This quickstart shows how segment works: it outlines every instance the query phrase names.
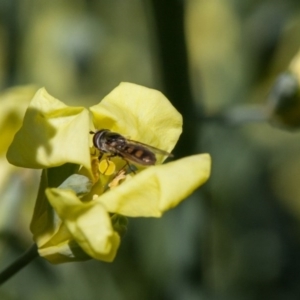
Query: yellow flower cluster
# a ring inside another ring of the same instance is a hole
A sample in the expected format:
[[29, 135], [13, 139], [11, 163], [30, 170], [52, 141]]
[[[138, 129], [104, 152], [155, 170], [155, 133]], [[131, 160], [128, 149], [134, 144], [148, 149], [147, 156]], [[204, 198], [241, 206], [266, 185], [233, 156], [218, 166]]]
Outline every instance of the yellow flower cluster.
[[[210, 174], [210, 156], [206, 154], [195, 155], [161, 165], [164, 157], [157, 157], [157, 165], [144, 168], [139, 166], [135, 175], [122, 172], [106, 176], [97, 171], [99, 161], [92, 155], [94, 151], [89, 130], [108, 129], [135, 140], [169, 152], [173, 149], [181, 133], [182, 127], [182, 117], [163, 94], [155, 90], [129, 83], [122, 83], [109, 94], [98, 104], [87, 109], [83, 107], [70, 107], [49, 95], [45, 89], [38, 90], [27, 109], [22, 127], [17, 133], [7, 153], [7, 158], [10, 163], [21, 167], [43, 169], [40, 188], [31, 225], [31, 229], [40, 255], [53, 263], [82, 260], [93, 258], [105, 261], [113, 261], [120, 243], [120, 237], [126, 226], [126, 221], [123, 216], [132, 217], [160, 217], [164, 212], [178, 204], [207, 180]], [[113, 159], [117, 172], [122, 164], [122, 158]]]

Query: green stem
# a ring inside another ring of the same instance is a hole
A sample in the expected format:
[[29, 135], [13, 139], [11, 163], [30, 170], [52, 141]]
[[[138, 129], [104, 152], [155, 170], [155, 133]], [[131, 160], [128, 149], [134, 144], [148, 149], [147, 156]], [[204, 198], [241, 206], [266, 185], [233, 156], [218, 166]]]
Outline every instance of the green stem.
[[36, 244], [34, 244], [23, 254], [14, 262], [0, 273], [0, 285], [2, 284], [9, 279], [18, 272], [35, 258], [38, 256], [38, 253]]

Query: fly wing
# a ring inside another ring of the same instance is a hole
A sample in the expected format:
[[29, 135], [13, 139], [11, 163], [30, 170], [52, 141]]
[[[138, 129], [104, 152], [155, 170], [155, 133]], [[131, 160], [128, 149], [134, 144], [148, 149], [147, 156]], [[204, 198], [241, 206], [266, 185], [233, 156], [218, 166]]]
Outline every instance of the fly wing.
[[146, 166], [155, 165], [156, 161], [156, 157], [154, 153], [149, 149], [145, 146], [134, 143], [128, 142], [123, 148], [122, 150], [118, 151], [118, 155], [122, 157], [123, 159], [142, 165]]
[[159, 154], [163, 156], [171, 157], [175, 157], [174, 156], [173, 154], [168, 152], [155, 147], [151, 146], [147, 144], [143, 143], [133, 140], [127, 139], [128, 142], [136, 145], [139, 145], [148, 149], [153, 152], [157, 154]]

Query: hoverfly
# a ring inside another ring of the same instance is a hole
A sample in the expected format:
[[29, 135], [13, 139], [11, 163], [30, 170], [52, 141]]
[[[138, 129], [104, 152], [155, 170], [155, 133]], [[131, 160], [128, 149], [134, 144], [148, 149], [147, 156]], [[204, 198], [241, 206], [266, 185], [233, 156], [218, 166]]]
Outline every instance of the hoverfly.
[[95, 132], [91, 131], [90, 130], [90, 134], [94, 134], [93, 140], [93, 144], [100, 152], [99, 161], [105, 153], [109, 154], [108, 158], [117, 156], [125, 160], [128, 166], [130, 162], [145, 166], [155, 165], [156, 161], [156, 157], [155, 154], [159, 154], [165, 156], [171, 157], [174, 156], [170, 153], [140, 142], [135, 141], [133, 140], [127, 139], [119, 133], [113, 132], [107, 129], [103, 129]]

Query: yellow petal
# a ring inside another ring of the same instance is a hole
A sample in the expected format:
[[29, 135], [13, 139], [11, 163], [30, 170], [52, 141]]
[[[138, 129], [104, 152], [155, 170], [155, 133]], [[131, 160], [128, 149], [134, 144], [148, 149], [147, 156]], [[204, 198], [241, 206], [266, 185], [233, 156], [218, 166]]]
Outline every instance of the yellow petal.
[[38, 247], [38, 252], [40, 256], [46, 259], [50, 262], [54, 264], [58, 264], [68, 262], [80, 261], [84, 261], [90, 259], [91, 259], [79, 246], [74, 240], [67, 239], [53, 245], [49, 245], [42, 247]]
[[[33, 234], [33, 238], [38, 247], [39, 254], [50, 262], [55, 264], [60, 263], [74, 261], [82, 261], [90, 258], [80, 247], [75, 241], [69, 230], [50, 204], [45, 194], [45, 190], [49, 184], [51, 186], [56, 186], [55, 181], [59, 182], [71, 172], [72, 172], [72, 168], [66, 164], [60, 167], [47, 169], [43, 170], [38, 194], [30, 228]], [[60, 186], [67, 186], [75, 190], [80, 195], [86, 193], [89, 189], [89, 181], [86, 177], [75, 174], [66, 179]]]
[[1, 107], [0, 120], [0, 135], [1, 139], [0, 148], [0, 155], [5, 154], [8, 148], [12, 141], [13, 136], [21, 126], [25, 111], [30, 101], [34, 95], [37, 90], [36, 86], [31, 85], [29, 86], [20, 86], [8, 89], [1, 93], [0, 98]]
[[88, 203], [82, 203], [71, 190], [56, 189], [47, 189], [46, 194], [49, 201], [70, 232], [74, 239], [85, 252], [90, 256], [96, 259], [110, 262], [114, 259], [120, 242], [120, 237], [113, 229], [109, 215], [102, 204], [93, 201]]
[[171, 151], [177, 142], [182, 130], [182, 117], [165, 96], [159, 91], [130, 83], [122, 83], [110, 93], [97, 105], [91, 107], [90, 109], [93, 114], [95, 129], [109, 129], [137, 141], [142, 142], [166, 151]]
[[[31, 85], [27, 86], [19, 86], [8, 89], [3, 91], [0, 95], [0, 156], [0, 193], [2, 196], [2, 200], [0, 200], [1, 205], [11, 205], [13, 201], [3, 201], [4, 195], [4, 191], [7, 187], [8, 183], [11, 179], [11, 174], [17, 170], [17, 168], [8, 163], [6, 157], [6, 153], [15, 133], [20, 129], [26, 109], [29, 103], [36, 91], [38, 87]], [[7, 218], [8, 216], [6, 212], [1, 206], [0, 211], [1, 209], [0, 218], [2, 222], [0, 223], [4, 224], [6, 218], [2, 218], [3, 213]]]
[[69, 107], [48, 94], [45, 89], [40, 89], [35, 95], [28, 108], [25, 115], [23, 125], [17, 134], [16, 134], [7, 154], [7, 158], [10, 163], [20, 167], [33, 168], [47, 168], [61, 165], [68, 162], [82, 165], [90, 170], [89, 137], [89, 111], [82, 107]]
[[159, 217], [167, 210], [177, 205], [188, 196], [196, 189], [204, 183], [209, 178], [211, 166], [211, 160], [209, 154], [201, 154], [180, 159], [163, 165], [150, 167], [135, 176], [131, 179], [124, 182], [119, 186], [105, 193], [94, 201], [101, 203], [106, 207], [108, 211], [131, 217]]

